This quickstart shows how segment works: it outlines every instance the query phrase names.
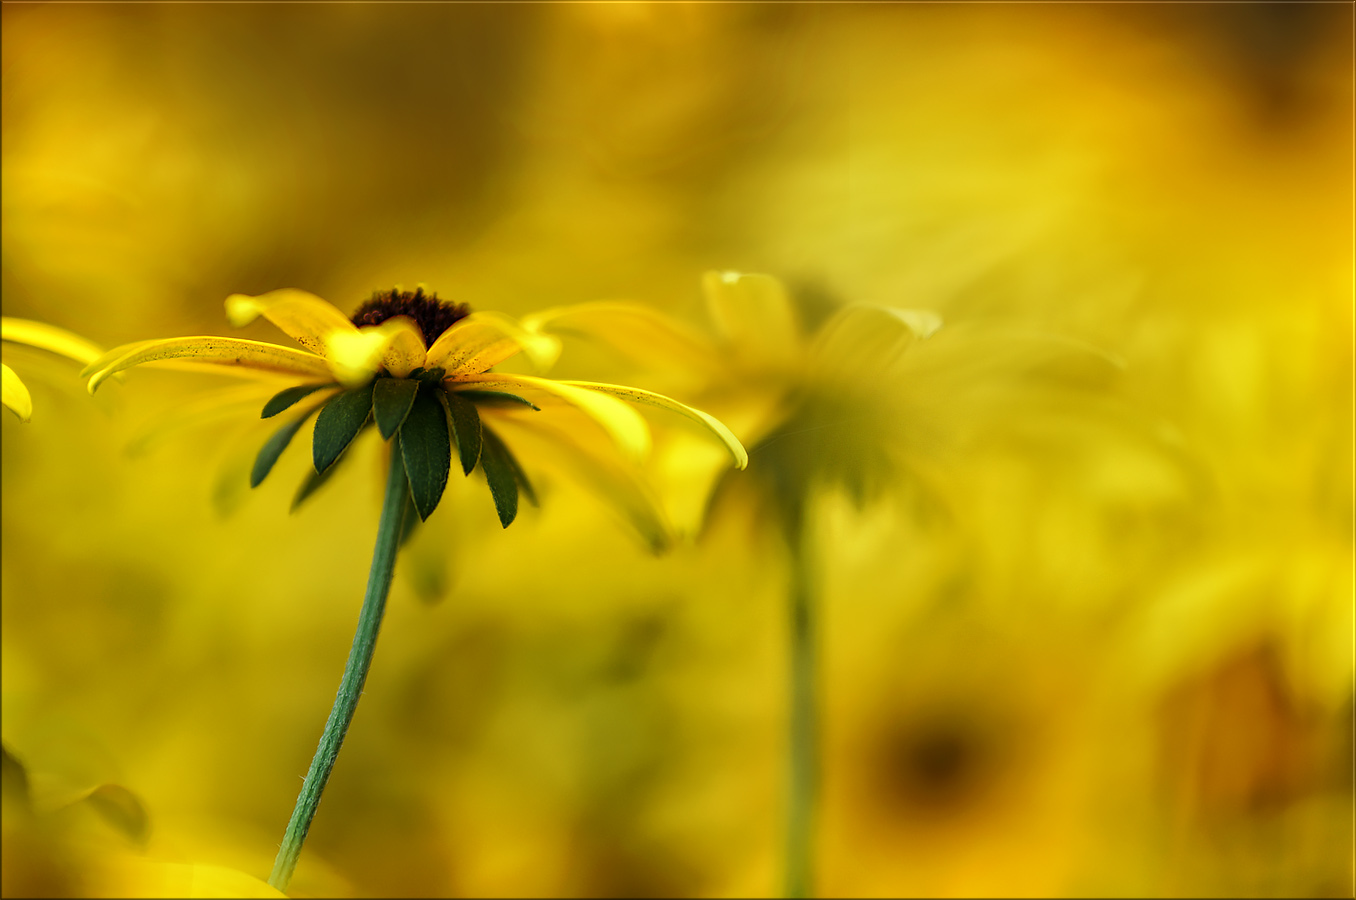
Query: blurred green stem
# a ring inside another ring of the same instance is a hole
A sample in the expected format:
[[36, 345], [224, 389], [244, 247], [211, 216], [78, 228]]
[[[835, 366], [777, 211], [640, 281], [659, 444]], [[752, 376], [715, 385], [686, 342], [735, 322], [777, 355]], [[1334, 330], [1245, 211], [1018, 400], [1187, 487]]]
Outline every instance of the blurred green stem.
[[397, 437], [391, 441], [391, 463], [366, 592], [354, 639], [335, 702], [289, 822], [268, 883], [277, 890], [285, 892], [296, 867], [300, 853], [341, 746], [356, 709], [372, 659], [389, 591], [407, 507], [408, 484]]
[[786, 846], [785, 895], [792, 898], [804, 898], [813, 896], [813, 838], [815, 827], [819, 762], [817, 737], [816, 670], [816, 617], [811, 543], [802, 526], [788, 542], [791, 551], [792, 565], [789, 589], [790, 661], [789, 774]]

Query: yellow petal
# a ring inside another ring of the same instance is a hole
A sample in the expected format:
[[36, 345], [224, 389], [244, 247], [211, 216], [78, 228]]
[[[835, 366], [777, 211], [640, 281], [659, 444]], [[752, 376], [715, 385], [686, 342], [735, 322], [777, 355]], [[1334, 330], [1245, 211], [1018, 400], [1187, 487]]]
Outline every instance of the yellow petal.
[[941, 316], [927, 310], [907, 309], [857, 303], [841, 310], [822, 327], [814, 340], [806, 366], [811, 381], [827, 382], [836, 387], [859, 387], [892, 374], [909, 348], [918, 341], [929, 337], [943, 326]]
[[649, 362], [659, 359], [691, 368], [707, 368], [718, 361], [708, 340], [684, 323], [643, 304], [613, 301], [600, 301], [553, 308], [523, 317], [522, 326], [531, 332], [570, 335], [603, 342], [634, 358]]
[[724, 424], [712, 416], [664, 395], [626, 386], [579, 381], [563, 381], [557, 383], [575, 386], [617, 397], [630, 402], [649, 405], [678, 413], [705, 426], [722, 442], [734, 458], [737, 468], [743, 469], [747, 466], [748, 456], [742, 444]]
[[560, 343], [557, 338], [525, 329], [510, 317], [490, 312], [476, 312], [459, 321], [437, 338], [428, 353], [426, 365], [430, 368], [443, 367], [450, 377], [480, 373], [523, 351], [538, 370], [544, 370], [554, 363], [560, 352]]
[[32, 409], [31, 397], [26, 387], [15, 373], [6, 365], [0, 362], [0, 402], [16, 414], [22, 422], [28, 423], [31, 419]]
[[648, 425], [636, 411], [622, 402], [606, 394], [565, 383], [532, 376], [499, 374], [472, 374], [459, 377], [450, 386], [464, 385], [479, 390], [497, 390], [517, 394], [546, 393], [578, 409], [600, 425], [627, 456], [635, 460], [643, 459], [649, 452], [651, 441]]
[[313, 353], [324, 354], [327, 336], [335, 332], [353, 334], [359, 329], [337, 308], [315, 295], [297, 289], [280, 289], [257, 296], [234, 294], [225, 299], [227, 318], [234, 327], [243, 327], [262, 315], [280, 329]]
[[310, 376], [328, 377], [329, 369], [324, 358], [311, 353], [261, 342], [214, 336], [192, 336], [142, 342], [114, 349], [86, 368], [82, 374], [90, 374], [88, 389], [92, 394], [111, 375], [135, 366], [150, 362], [185, 359], [222, 365], [238, 365], [252, 368]]
[[710, 271], [703, 276], [703, 284], [710, 313], [715, 324], [736, 355], [749, 365], [760, 368], [783, 368], [794, 365], [803, 349], [800, 326], [797, 315], [780, 281], [768, 275]]
[[387, 344], [382, 357], [382, 364], [391, 375], [398, 378], [407, 377], [414, 369], [425, 365], [426, 351], [421, 330], [413, 320], [405, 316], [398, 316], [382, 322], [378, 328], [387, 338]]
[[536, 466], [556, 469], [599, 497], [637, 531], [652, 551], [659, 554], [672, 544], [673, 530], [657, 496], [635, 469], [624, 460], [611, 457], [607, 445], [597, 446], [579, 429], [546, 420], [542, 417], [506, 414], [501, 411], [487, 411], [485, 417], [504, 438], [518, 457], [531, 459]]
[[89, 341], [69, 331], [39, 322], [17, 318], [1, 317], [0, 322], [0, 339], [24, 344], [53, 352], [87, 365], [103, 353], [101, 348]]
[[417, 325], [407, 317], [401, 316], [387, 320], [376, 326], [367, 326], [350, 332], [332, 331], [326, 341], [326, 357], [336, 380], [349, 388], [365, 384], [383, 364], [395, 377], [406, 377], [415, 368], [425, 364], [425, 352], [422, 337]]

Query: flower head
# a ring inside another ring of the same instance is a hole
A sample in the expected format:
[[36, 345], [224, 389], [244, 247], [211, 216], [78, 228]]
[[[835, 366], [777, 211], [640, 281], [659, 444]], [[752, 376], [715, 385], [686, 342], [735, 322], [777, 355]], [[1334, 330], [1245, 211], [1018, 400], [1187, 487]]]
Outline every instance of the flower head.
[[[169, 363], [243, 374], [269, 373], [292, 383], [265, 403], [261, 416], [271, 418], [299, 405], [303, 408], [266, 442], [256, 458], [250, 484], [259, 485], [300, 428], [314, 415], [313, 470], [298, 495], [299, 500], [324, 483], [359, 433], [373, 426], [400, 451], [410, 482], [411, 503], [423, 521], [435, 510], [446, 486], [455, 451], [464, 475], [479, 467], [487, 479], [500, 521], [505, 527], [515, 519], [520, 492], [535, 498], [526, 473], [499, 433], [514, 421], [532, 427], [531, 417], [561, 418], [571, 426], [545, 428], [566, 456], [589, 455], [589, 439], [568, 416], [583, 416], [583, 428], [600, 433], [628, 459], [638, 461], [648, 453], [652, 439], [646, 422], [630, 404], [643, 404], [675, 412], [699, 423], [725, 446], [739, 468], [747, 464], [747, 453], [727, 427], [709, 415], [663, 395], [619, 385], [493, 372], [491, 368], [521, 353], [539, 370], [552, 364], [561, 350], [558, 338], [528, 330], [510, 317], [444, 301], [422, 290], [378, 292], [350, 318], [328, 302], [303, 291], [284, 289], [258, 296], [232, 295], [225, 302], [228, 319], [239, 328], [263, 316], [295, 340], [301, 349], [230, 337], [196, 336], [146, 341], [124, 345], [98, 357], [83, 370], [91, 394], [112, 375], [139, 365]], [[664, 539], [657, 526], [646, 535], [657, 545]]]
[[[1058, 369], [1115, 370], [1120, 362], [1079, 341], [1044, 334], [966, 325], [942, 327], [942, 316], [930, 310], [861, 302], [842, 305], [816, 324], [777, 278], [764, 274], [710, 271], [702, 277], [711, 332], [691, 329], [645, 306], [618, 303], [592, 304], [547, 310], [524, 318], [523, 325], [543, 336], [580, 335], [609, 344], [648, 367], [661, 357], [670, 368], [691, 371], [706, 386], [695, 394], [743, 437], [755, 458], [760, 497], [792, 532], [799, 528], [806, 504], [820, 488], [842, 489], [859, 507], [894, 486], [908, 484], [927, 489], [983, 428], [1005, 420], [1039, 417], [1044, 404], [1041, 384], [1055, 384]], [[700, 530], [707, 509], [699, 500], [714, 488], [723, 462], [687, 447], [681, 452], [703, 459], [703, 467], [682, 459], [670, 467], [686, 498], [681, 530]]]

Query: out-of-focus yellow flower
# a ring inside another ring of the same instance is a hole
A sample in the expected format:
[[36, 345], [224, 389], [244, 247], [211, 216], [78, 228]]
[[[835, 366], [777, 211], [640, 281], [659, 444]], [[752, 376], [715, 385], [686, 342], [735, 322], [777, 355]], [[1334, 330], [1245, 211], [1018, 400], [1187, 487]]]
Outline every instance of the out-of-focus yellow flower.
[[[0, 340], [9, 343], [20, 344], [51, 352], [88, 365], [102, 354], [102, 349], [85, 339], [66, 330], [40, 322], [20, 318], [4, 317], [0, 319]], [[24, 422], [30, 422], [32, 413], [32, 400], [28, 389], [16, 373], [6, 364], [0, 362], [0, 403], [13, 412]]]
[[[870, 303], [850, 303], [831, 313], [817, 328], [808, 329], [782, 282], [769, 275], [711, 271], [702, 278], [715, 339], [639, 304], [599, 303], [550, 310], [523, 318], [525, 327], [548, 335], [577, 335], [608, 344], [650, 370], [665, 364], [705, 383], [695, 389], [702, 405], [727, 422], [751, 449], [763, 501], [777, 507], [790, 527], [800, 520], [802, 504], [820, 487], [844, 488], [858, 505], [911, 478], [927, 481], [952, 464], [964, 447], [1001, 423], [1040, 427], [1058, 405], [1050, 399], [1065, 389], [1100, 385], [1122, 365], [1116, 358], [1080, 341], [1031, 330], [963, 323], [942, 328], [942, 317], [933, 311]], [[724, 461], [699, 444], [676, 435], [660, 461], [666, 502], [680, 531], [695, 534], [702, 528], [710, 493]]]
[[[238, 327], [263, 316], [301, 344], [304, 350], [230, 337], [198, 336], [145, 341], [120, 346], [92, 361], [84, 371], [92, 394], [107, 378], [132, 367], [150, 363], [207, 364], [223, 371], [265, 372], [306, 381], [277, 393], [263, 409], [264, 418], [279, 414], [316, 392], [324, 397], [278, 431], [259, 453], [250, 482], [257, 486], [310, 415], [318, 413], [313, 451], [315, 473], [303, 486], [299, 499], [318, 487], [362, 429], [375, 424], [385, 439], [401, 434], [400, 448], [411, 480], [412, 503], [423, 520], [436, 508], [445, 487], [455, 444], [465, 475], [479, 465], [488, 480], [502, 524], [506, 527], [516, 516], [519, 489], [533, 498], [531, 484], [497, 432], [502, 423], [517, 422], [530, 429], [537, 424], [521, 421], [544, 408], [582, 413], [632, 462], [646, 457], [652, 440], [644, 419], [622, 400], [663, 408], [693, 419], [718, 438], [741, 469], [748, 455], [729, 429], [709, 415], [663, 395], [620, 385], [491, 372], [491, 368], [522, 352], [540, 369], [552, 363], [559, 352], [559, 340], [527, 329], [509, 317], [442, 301], [420, 289], [412, 293], [398, 290], [376, 294], [350, 318], [325, 301], [301, 290], [283, 289], [259, 296], [233, 295], [226, 300], [227, 316]], [[586, 436], [546, 425], [564, 455], [581, 458], [595, 485], [625, 508], [648, 496], [603, 473]], [[656, 547], [666, 543], [661, 514], [653, 510], [632, 517]]]
[[122, 785], [106, 783], [74, 788], [69, 780], [41, 770], [31, 771], [5, 748], [3, 752], [3, 839], [4, 849], [3, 896], [196, 897], [284, 897], [258, 878], [225, 866], [181, 861], [148, 848], [151, 820], [139, 797]]

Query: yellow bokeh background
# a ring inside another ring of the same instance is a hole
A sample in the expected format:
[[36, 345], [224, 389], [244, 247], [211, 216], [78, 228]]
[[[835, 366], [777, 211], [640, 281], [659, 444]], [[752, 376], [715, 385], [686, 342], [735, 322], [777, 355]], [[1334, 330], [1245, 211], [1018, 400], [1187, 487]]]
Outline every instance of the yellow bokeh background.
[[[374, 290], [425, 283], [445, 297], [516, 315], [583, 300], [634, 300], [706, 329], [700, 279], [710, 268], [770, 273], [785, 281], [811, 330], [839, 305], [860, 301], [939, 311], [936, 364], [900, 390], [920, 417], [897, 425], [961, 436], [864, 508], [834, 490], [815, 497], [811, 531], [819, 556], [824, 770], [817, 884], [824, 895], [1340, 895], [1353, 891], [1353, 11], [1348, 5], [570, 4], [6, 5], [3, 9], [3, 314], [61, 325], [107, 347], [151, 337], [225, 333], [224, 297], [297, 286], [351, 310]], [[764, 509], [734, 484], [700, 538], [657, 558], [589, 491], [525, 456], [543, 501], [502, 532], [483, 484], [458, 479], [402, 561], [367, 689], [293, 881], [293, 895], [763, 896], [779, 890], [786, 730], [786, 554]], [[72, 364], [6, 344], [6, 360], [33, 392], [33, 422], [3, 422], [3, 739], [27, 772], [35, 810], [5, 814], [4, 894], [175, 895], [191, 866], [220, 868], [227, 893], [265, 877], [338, 682], [366, 579], [382, 484], [376, 442], [296, 515], [286, 510], [306, 459], [295, 451], [252, 493], [243, 480], [264, 432], [251, 408], [146, 437], [146, 425], [217, 382], [212, 376], [137, 370], [88, 398]], [[581, 341], [569, 341], [558, 370], [564, 377], [633, 381], [717, 412], [744, 384], [696, 385]], [[1058, 372], [1070, 391], [1016, 383], [1001, 355], [1036, 333], [1094, 348], [1119, 364], [1114, 375]], [[145, 807], [150, 835], [139, 843], [71, 800], [100, 783], [121, 785]], [[279, 339], [263, 321], [242, 336]]]

